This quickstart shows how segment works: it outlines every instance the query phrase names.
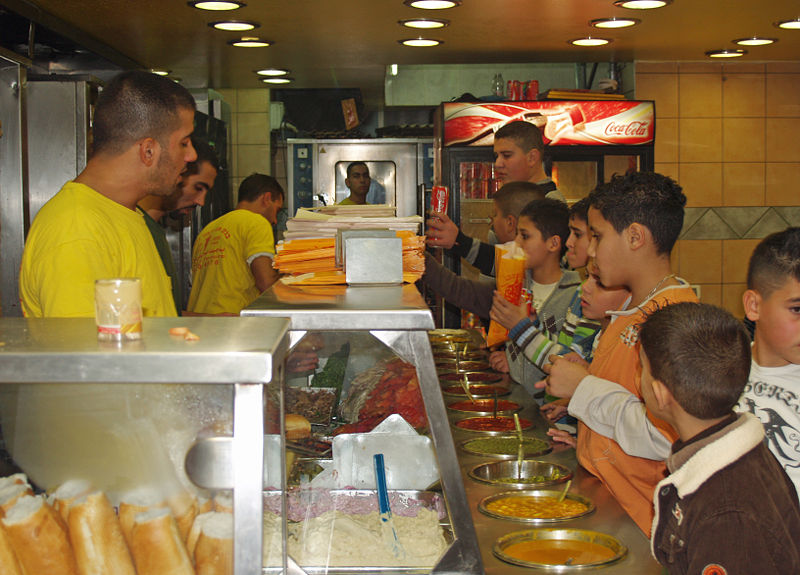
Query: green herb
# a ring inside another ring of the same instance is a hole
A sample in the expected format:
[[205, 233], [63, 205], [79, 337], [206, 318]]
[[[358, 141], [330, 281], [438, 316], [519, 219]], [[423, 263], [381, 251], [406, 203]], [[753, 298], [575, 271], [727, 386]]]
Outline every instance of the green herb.
[[348, 341], [336, 352], [329, 357], [321, 372], [315, 374], [312, 379], [311, 384], [312, 387], [319, 387], [334, 388], [337, 390], [336, 394], [337, 404], [342, 387], [350, 349], [350, 345]]
[[[489, 438], [476, 439], [468, 442], [464, 445], [469, 451], [486, 454], [509, 455], [516, 455], [518, 450], [519, 443], [516, 437], [512, 438], [504, 437], [493, 437]], [[539, 439], [531, 438], [524, 438], [522, 442], [523, 448], [525, 455], [537, 454], [545, 450], [549, 446], [546, 442]]]

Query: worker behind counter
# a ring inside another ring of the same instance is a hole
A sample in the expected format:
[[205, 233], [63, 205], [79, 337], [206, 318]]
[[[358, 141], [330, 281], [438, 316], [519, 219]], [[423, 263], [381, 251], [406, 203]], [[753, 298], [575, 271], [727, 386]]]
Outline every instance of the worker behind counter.
[[150, 73], [131, 70], [113, 78], [99, 96], [94, 113], [94, 150], [84, 170], [42, 207], [31, 226], [21, 261], [19, 288], [22, 310], [26, 317], [95, 317], [94, 280], [105, 278], [140, 277], [142, 285], [142, 310], [144, 316], [176, 316], [170, 282], [143, 217], [135, 208], [149, 194], [164, 196], [173, 193], [187, 164], [197, 158], [190, 139], [193, 129], [195, 103], [188, 91], [177, 83]]
[[193, 283], [187, 311], [196, 314], [237, 314], [277, 280], [279, 274], [272, 266], [275, 251], [272, 225], [277, 222], [277, 214], [283, 205], [284, 191], [275, 178], [261, 174], [252, 174], [243, 180], [239, 189], [236, 209], [209, 223], [198, 236], [194, 245], [192, 259]]
[[369, 168], [365, 162], [361, 161], [351, 163], [347, 165], [345, 184], [350, 192], [349, 196], [336, 205], [352, 205], [381, 204], [385, 203], [385, 198], [386, 194], [385, 189], [380, 183], [372, 179], [370, 175]]
[[183, 226], [184, 216], [188, 215], [198, 206], [204, 206], [207, 193], [213, 187], [219, 168], [219, 163], [216, 155], [207, 142], [193, 135], [191, 142], [197, 154], [197, 159], [187, 164], [180, 183], [170, 196], [150, 195], [140, 201], [137, 207], [144, 216], [145, 221], [152, 236], [166, 272], [171, 281], [174, 301], [179, 313], [183, 309], [180, 280], [176, 275], [175, 267], [164, 227], [159, 222], [168, 214], [177, 217]]

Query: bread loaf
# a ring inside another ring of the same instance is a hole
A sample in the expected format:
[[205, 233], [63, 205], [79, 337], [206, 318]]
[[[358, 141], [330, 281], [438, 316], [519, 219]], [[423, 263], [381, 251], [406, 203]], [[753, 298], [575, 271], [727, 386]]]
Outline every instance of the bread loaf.
[[191, 528], [198, 513], [198, 503], [195, 497], [187, 491], [183, 491], [168, 498], [167, 503], [176, 521], [181, 538], [185, 542]]
[[285, 429], [286, 439], [295, 440], [309, 437], [311, 432], [311, 424], [304, 416], [297, 414], [285, 414]]
[[233, 518], [231, 514], [225, 513], [212, 513], [202, 524], [199, 537], [194, 552], [194, 557], [196, 569], [196, 575], [233, 575]]
[[10, 483], [0, 490], [0, 517], [2, 517], [10, 508], [14, 506], [18, 499], [26, 495], [30, 496], [33, 495], [33, 491], [29, 485], [20, 483]]
[[136, 515], [131, 533], [130, 549], [132, 554], [138, 575], [196, 575], [184, 543], [179, 533], [175, 519], [167, 508], [159, 508]]
[[165, 508], [167, 505], [156, 490], [148, 488], [143, 488], [123, 495], [118, 509], [119, 519], [123, 535], [129, 547], [131, 544], [131, 534], [133, 527], [135, 517], [139, 514], [157, 508]]
[[1, 521], [0, 524], [0, 575], [22, 575], [21, 567], [19, 563], [6, 530]]
[[65, 524], [68, 522], [69, 508], [72, 503], [78, 499], [92, 492], [92, 487], [89, 481], [81, 479], [67, 480], [53, 492], [49, 500], [54, 509], [58, 512]]
[[95, 492], [73, 503], [69, 509], [68, 530], [80, 575], [136, 575], [132, 559], [122, 533], [118, 518], [106, 496], [101, 492]]

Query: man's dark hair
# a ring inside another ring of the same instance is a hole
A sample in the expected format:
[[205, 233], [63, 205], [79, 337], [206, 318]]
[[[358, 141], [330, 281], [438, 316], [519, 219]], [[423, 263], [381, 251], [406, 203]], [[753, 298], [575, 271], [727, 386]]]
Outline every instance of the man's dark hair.
[[264, 174], [254, 173], [247, 177], [241, 182], [238, 193], [238, 202], [252, 202], [268, 192], [273, 201], [284, 197], [284, 190], [279, 183], [274, 177]]
[[495, 134], [494, 140], [506, 138], [510, 139], [526, 153], [533, 149], [543, 152], [545, 148], [540, 129], [535, 124], [525, 121], [513, 121], [502, 126]]
[[680, 406], [689, 414], [703, 420], [719, 418], [729, 414], [741, 395], [748, 380], [751, 364], [751, 340], [742, 323], [725, 310], [708, 304], [683, 302], [666, 306], [650, 315], [640, 329], [639, 339], [650, 366], [652, 376], [666, 386]]
[[545, 240], [553, 236], [559, 236], [561, 240], [561, 251], [559, 255], [563, 256], [566, 250], [566, 241], [570, 233], [569, 226], [569, 210], [566, 204], [562, 201], [549, 198], [543, 198], [545, 199], [535, 200], [526, 205], [520, 213], [520, 218], [525, 217], [529, 219], [540, 232], [542, 236]]
[[358, 166], [364, 166], [367, 170], [368, 174], [369, 172], [369, 168], [365, 162], [361, 161], [355, 161], [357, 162], [352, 162], [347, 166], [346, 171], [346, 176], [348, 179], [351, 175], [351, 173], [352, 169]]
[[202, 138], [192, 135], [191, 142], [197, 154], [197, 159], [193, 162], [187, 163], [184, 175], [188, 176], [195, 175], [199, 172], [200, 165], [204, 163], [210, 164], [215, 170], [219, 171], [219, 162], [216, 154], [211, 146]]
[[142, 71], [129, 71], [116, 75], [101, 92], [95, 108], [93, 122], [93, 139], [94, 153], [120, 154], [138, 141], [147, 138], [154, 138], [164, 148], [167, 144], [168, 136], [180, 127], [179, 111], [183, 109], [195, 111], [195, 101], [186, 89], [170, 79]]
[[780, 289], [790, 277], [800, 282], [800, 227], [790, 227], [783, 231], [774, 233], [763, 239], [756, 247], [750, 259], [747, 276], [747, 287], [760, 293], [763, 298], [768, 298], [775, 290]]
[[588, 211], [590, 206], [589, 197], [585, 197], [574, 203], [570, 208], [569, 211], [570, 218], [581, 220], [583, 222], [588, 222]]
[[518, 218], [524, 207], [534, 200], [540, 199], [544, 199], [546, 195], [539, 185], [529, 182], [517, 181], [507, 183], [501, 187], [498, 191], [493, 194], [492, 198], [503, 216], [513, 215]]
[[608, 183], [598, 185], [589, 195], [590, 206], [599, 210], [605, 220], [611, 224], [617, 233], [621, 233], [631, 224], [638, 223], [648, 228], [652, 235], [658, 254], [670, 254], [682, 228], [686, 198], [679, 183], [666, 176], [650, 172], [632, 172], [624, 175], [614, 175]]

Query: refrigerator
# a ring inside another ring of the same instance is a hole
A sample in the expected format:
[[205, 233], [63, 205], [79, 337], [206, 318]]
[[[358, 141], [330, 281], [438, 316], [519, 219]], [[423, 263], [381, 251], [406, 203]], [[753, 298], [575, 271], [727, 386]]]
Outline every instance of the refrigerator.
[[[493, 171], [493, 149], [494, 133], [505, 124], [523, 119], [540, 127], [545, 145], [544, 166], [570, 204], [584, 197], [598, 184], [608, 180], [615, 173], [634, 171], [652, 171], [654, 166], [655, 120], [655, 102], [626, 100], [592, 101], [547, 100], [543, 101], [476, 102], [448, 102], [440, 105], [435, 116], [434, 155], [434, 184], [447, 186], [450, 193], [449, 215], [465, 234], [488, 242], [493, 207], [491, 197], [500, 185]], [[454, 328], [471, 324], [472, 319], [462, 318], [460, 310], [445, 303], [436, 324]], [[464, 261], [444, 252], [443, 264], [455, 272], [474, 279], [478, 278], [479, 272]]]

